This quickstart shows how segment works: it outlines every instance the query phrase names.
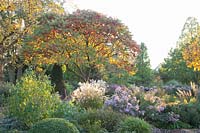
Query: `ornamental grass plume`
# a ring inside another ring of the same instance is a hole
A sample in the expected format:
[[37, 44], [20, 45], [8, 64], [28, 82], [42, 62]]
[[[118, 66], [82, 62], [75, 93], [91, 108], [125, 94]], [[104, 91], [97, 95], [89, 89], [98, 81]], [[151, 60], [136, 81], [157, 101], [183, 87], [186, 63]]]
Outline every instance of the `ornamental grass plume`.
[[102, 80], [94, 81], [96, 80], [90, 80], [90, 82], [80, 83], [79, 82], [79, 87], [75, 90], [73, 92], [71, 96], [72, 96], [72, 101], [76, 104], [80, 105], [82, 107], [87, 109], [88, 108], [101, 108], [103, 104], [105, 98], [106, 82]]

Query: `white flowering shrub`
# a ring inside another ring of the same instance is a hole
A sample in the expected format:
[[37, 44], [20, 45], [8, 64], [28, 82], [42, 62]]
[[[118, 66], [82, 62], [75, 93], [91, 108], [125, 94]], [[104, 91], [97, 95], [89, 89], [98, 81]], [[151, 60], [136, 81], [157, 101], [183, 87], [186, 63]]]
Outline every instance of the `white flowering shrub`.
[[81, 107], [88, 109], [89, 108], [101, 108], [103, 105], [105, 97], [106, 83], [105, 81], [101, 80], [96, 81], [94, 80], [89, 81], [91, 82], [79, 83], [79, 85], [80, 87], [73, 91], [72, 96], [71, 94], [73, 102]]

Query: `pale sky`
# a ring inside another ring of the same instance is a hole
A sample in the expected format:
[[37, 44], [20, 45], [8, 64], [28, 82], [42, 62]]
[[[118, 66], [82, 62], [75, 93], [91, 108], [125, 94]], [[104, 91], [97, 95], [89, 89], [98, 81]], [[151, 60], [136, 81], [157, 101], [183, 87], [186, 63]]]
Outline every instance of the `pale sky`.
[[70, 0], [80, 9], [89, 9], [105, 14], [105, 15], [120, 19], [124, 24], [128, 26], [133, 36], [133, 39], [139, 44], [143, 41], [147, 46], [152, 68], [156, 68], [167, 56], [171, 48], [175, 48], [182, 29], [185, 22], [188, 17], [196, 17], [199, 21], [200, 15], [200, 0]]

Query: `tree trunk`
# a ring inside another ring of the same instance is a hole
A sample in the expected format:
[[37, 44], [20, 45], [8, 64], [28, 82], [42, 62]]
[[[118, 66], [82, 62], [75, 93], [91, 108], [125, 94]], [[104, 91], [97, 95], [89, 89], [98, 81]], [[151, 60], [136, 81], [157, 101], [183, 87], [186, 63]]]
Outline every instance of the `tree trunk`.
[[3, 82], [3, 64], [0, 63], [0, 82]]
[[17, 80], [21, 78], [23, 74], [23, 66], [19, 66], [21, 67], [18, 67], [17, 72], [17, 76], [16, 74], [17, 77], [16, 78]]
[[9, 82], [14, 83], [15, 83], [16, 79], [15, 77], [16, 75], [15, 71], [15, 67], [14, 67], [11, 65], [9, 65], [8, 68], [8, 72]]
[[54, 64], [51, 75], [52, 84], [53, 82], [55, 85], [56, 92], [57, 90], [61, 96], [61, 99], [64, 99], [66, 96], [66, 88], [64, 83], [63, 74], [62, 70], [60, 65], [56, 64]]

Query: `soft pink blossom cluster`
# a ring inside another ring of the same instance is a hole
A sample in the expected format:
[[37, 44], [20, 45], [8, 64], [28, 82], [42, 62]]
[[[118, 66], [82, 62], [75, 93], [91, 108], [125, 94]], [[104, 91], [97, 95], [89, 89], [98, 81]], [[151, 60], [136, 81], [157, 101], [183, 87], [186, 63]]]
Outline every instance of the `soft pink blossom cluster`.
[[129, 89], [125, 87], [122, 87], [118, 86], [115, 90], [115, 91], [114, 95], [105, 101], [105, 106], [107, 106], [111, 107], [115, 110], [120, 112], [123, 113], [129, 114], [135, 116], [139, 113], [140, 113], [139, 107], [138, 102], [139, 104], [139, 100], [137, 100], [137, 99], [133, 94], [132, 90]]

